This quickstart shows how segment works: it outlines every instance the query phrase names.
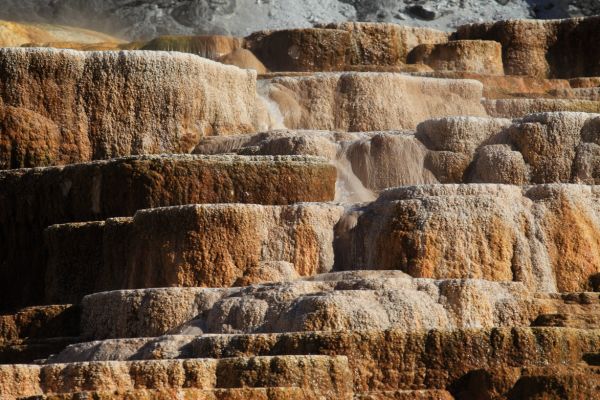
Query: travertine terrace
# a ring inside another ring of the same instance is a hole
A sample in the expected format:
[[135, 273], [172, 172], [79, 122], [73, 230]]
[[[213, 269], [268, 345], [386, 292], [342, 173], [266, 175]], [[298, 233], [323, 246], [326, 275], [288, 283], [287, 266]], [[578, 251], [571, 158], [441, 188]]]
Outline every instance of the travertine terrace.
[[[0, 50], [0, 399], [78, 400], [82, 399], [331, 400], [438, 399], [595, 399], [600, 394], [600, 188], [600, 17], [567, 20], [478, 23], [447, 32], [383, 23], [320, 23], [311, 28], [260, 31], [247, 36], [162, 36], [146, 42], [126, 43], [108, 38], [59, 42], [32, 29], [28, 45]], [[0, 44], [25, 45], [13, 36], [4, 38], [0, 29]]]

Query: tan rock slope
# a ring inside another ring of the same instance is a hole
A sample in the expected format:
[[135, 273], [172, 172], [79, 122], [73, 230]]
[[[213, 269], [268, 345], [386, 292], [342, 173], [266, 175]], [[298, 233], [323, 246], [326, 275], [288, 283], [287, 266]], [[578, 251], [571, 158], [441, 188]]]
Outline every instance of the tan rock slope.
[[109, 35], [94, 31], [79, 28], [56, 25], [46, 24], [19, 23], [7, 21], [0, 21], [0, 47], [16, 47], [31, 43], [73, 42], [77, 43], [96, 44], [101, 43], [110, 44], [116, 44], [123, 43], [123, 41]]
[[594, 54], [598, 44], [598, 17], [564, 20], [536, 21], [520, 20], [466, 25], [458, 28], [453, 37], [457, 39], [471, 39], [492, 40], [501, 43], [503, 47], [503, 58], [506, 73], [513, 75], [525, 75], [560, 78], [571, 78], [583, 76], [594, 76], [600, 74]]
[[21, 399], [174, 399], [332, 399], [364, 400], [413, 399], [594, 399], [600, 389], [600, 160], [600, 76], [597, 47], [600, 17], [586, 19], [481, 23], [460, 27], [453, 33], [381, 23], [336, 23], [253, 33], [245, 38], [225, 36], [164, 36], [145, 43], [43, 43], [86, 50], [101, 48], [119, 51], [82, 51], [22, 48], [0, 48], [0, 311], [0, 399]]
[[[600, 268], [597, 251], [600, 228], [597, 194], [595, 186], [565, 185], [545, 185], [525, 187], [494, 185], [437, 185], [397, 188], [384, 192], [378, 201], [345, 216], [353, 221], [341, 225], [338, 233], [336, 268], [347, 269], [399, 269], [413, 276], [431, 278], [483, 279], [491, 281], [519, 281], [537, 292], [576, 292], [592, 290]], [[352, 229], [343, 230], [347, 225]]]

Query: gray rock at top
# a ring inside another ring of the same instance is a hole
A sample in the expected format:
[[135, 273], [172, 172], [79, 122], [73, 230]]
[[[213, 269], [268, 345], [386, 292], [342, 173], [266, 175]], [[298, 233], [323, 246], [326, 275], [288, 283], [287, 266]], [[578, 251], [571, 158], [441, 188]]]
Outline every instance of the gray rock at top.
[[600, 2], [593, 0], [443, 0], [436, 1], [418, 0], [153, 0], [3, 0], [0, 10], [0, 19], [55, 23], [81, 26], [114, 34], [130, 40], [145, 39], [165, 34], [228, 34], [244, 36], [256, 30], [311, 26], [315, 23], [351, 20], [391, 22], [450, 30], [461, 24], [491, 20], [540, 17], [549, 18], [600, 14]]

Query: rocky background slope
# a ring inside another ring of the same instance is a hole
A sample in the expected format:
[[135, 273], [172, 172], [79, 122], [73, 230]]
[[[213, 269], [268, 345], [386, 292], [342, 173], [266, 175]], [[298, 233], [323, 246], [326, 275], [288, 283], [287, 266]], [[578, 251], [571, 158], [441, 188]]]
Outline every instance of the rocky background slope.
[[393, 22], [417, 26], [426, 26], [444, 30], [449, 30], [466, 23], [505, 19], [530, 18], [562, 18], [600, 14], [600, 5], [597, 1], [575, 0], [445, 0], [437, 1], [415, 0], [201, 0], [141, 0], [4, 0], [0, 12], [0, 18], [19, 21], [74, 25], [110, 33], [127, 40], [149, 39], [156, 36], [170, 34], [227, 34], [244, 36], [256, 30], [306, 27], [315, 23], [353, 21]]

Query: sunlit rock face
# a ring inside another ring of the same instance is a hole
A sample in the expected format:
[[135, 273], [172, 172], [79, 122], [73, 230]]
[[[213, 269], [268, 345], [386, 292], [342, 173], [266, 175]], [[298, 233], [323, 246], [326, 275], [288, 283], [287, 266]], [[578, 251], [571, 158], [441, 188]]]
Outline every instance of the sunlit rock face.
[[415, 277], [438, 278], [473, 278], [504, 282], [517, 281], [538, 292], [576, 292], [592, 290], [599, 271], [600, 255], [596, 249], [600, 236], [600, 220], [598, 214], [598, 192], [594, 186], [554, 184], [522, 187], [505, 185], [427, 185], [391, 189], [383, 193], [377, 201], [346, 214], [347, 221], [338, 225], [336, 249], [336, 269], [399, 269]]
[[266, 92], [270, 99], [277, 103], [284, 118], [284, 125], [291, 129], [306, 129], [337, 130], [355, 132], [408, 129], [414, 129], [418, 123], [428, 118], [458, 115], [486, 116], [480, 101], [482, 96], [482, 86], [479, 82], [467, 80], [436, 79], [416, 77], [390, 73], [350, 73], [331, 73], [297, 77], [276, 77], [270, 80]]
[[[49, 256], [45, 291], [48, 303], [78, 303], [85, 294], [109, 290], [152, 287], [220, 287], [241, 286], [264, 281], [285, 281], [330, 271], [333, 266], [333, 228], [342, 216], [343, 208], [335, 205], [305, 203], [297, 206], [265, 206], [249, 204], [193, 205], [139, 211], [131, 218], [119, 218], [96, 223], [78, 223], [51, 226], [45, 233]], [[71, 284], [76, 280], [80, 282], [75, 287]]]
[[[0, 168], [16, 168], [63, 164], [139, 154], [176, 153], [190, 152], [202, 136], [235, 133], [253, 132], [255, 120], [256, 82], [254, 72], [220, 64], [190, 54], [155, 52], [81, 52], [69, 50], [35, 49], [0, 49], [0, 95], [4, 129], [10, 133], [2, 140]], [[42, 131], [41, 135], [32, 135], [31, 131]]]

